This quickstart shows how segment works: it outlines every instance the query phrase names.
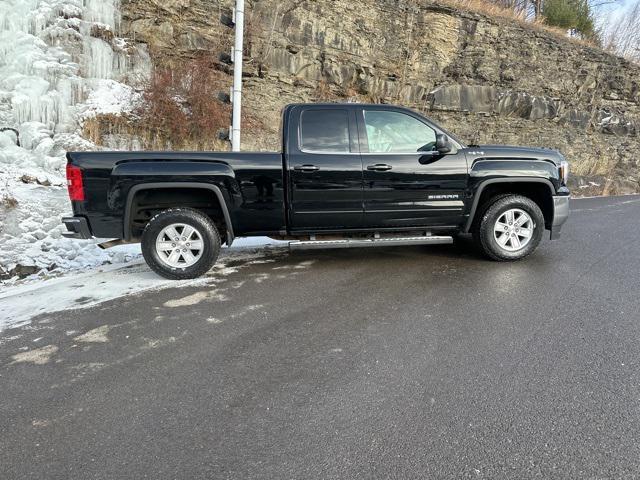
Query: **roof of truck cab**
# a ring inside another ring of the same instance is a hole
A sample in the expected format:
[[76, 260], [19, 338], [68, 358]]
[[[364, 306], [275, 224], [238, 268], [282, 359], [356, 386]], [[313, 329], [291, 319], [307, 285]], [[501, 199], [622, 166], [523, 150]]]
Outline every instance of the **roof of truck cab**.
[[307, 103], [296, 103], [288, 104], [287, 107], [306, 106], [331, 106], [364, 107], [362, 106], [384, 107], [401, 108], [410, 109], [412, 108], [400, 105], [392, 104], [370, 103], [348, 102], [321, 102], [317, 103], [313, 102]]
[[323, 102], [319, 103], [294, 103], [286, 105], [282, 111], [282, 115], [287, 115], [288, 112], [294, 108], [299, 107], [330, 107], [353, 108], [371, 107], [380, 108], [385, 108], [397, 110], [403, 110], [419, 116], [427, 121], [433, 127], [440, 130], [458, 143], [462, 148], [466, 147], [465, 143], [456, 135], [449, 131], [441, 125], [431, 119], [423, 113], [412, 108], [400, 105], [392, 104], [366, 103], [348, 102]]

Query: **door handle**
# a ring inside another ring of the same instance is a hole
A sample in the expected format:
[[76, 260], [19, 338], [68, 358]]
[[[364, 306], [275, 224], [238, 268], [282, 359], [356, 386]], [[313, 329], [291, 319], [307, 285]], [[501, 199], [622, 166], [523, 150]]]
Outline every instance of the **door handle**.
[[299, 166], [294, 166], [294, 170], [296, 171], [303, 172], [308, 172], [306, 173], [314, 172], [319, 170], [319, 167], [318, 167], [314, 165], [297, 165]]
[[367, 166], [367, 170], [374, 171], [388, 171], [392, 169], [392, 166], [387, 164], [374, 164], [376, 165], [371, 165]]

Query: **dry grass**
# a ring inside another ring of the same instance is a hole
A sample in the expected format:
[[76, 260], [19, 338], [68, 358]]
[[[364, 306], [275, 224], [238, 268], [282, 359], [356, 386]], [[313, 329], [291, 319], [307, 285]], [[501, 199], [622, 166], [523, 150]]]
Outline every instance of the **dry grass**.
[[130, 127], [131, 120], [123, 116], [111, 114], [105, 114], [87, 119], [83, 124], [83, 137], [98, 145], [102, 144], [105, 136], [117, 134], [131, 134]]
[[[130, 150], [189, 150], [193, 151], [204, 150], [222, 151], [230, 149], [227, 141], [218, 139], [216, 135], [209, 136], [199, 135], [196, 139], [189, 136], [176, 138], [174, 134], [167, 134], [142, 123], [139, 118], [131, 117], [115, 117], [111, 115], [103, 115], [86, 120], [83, 126], [83, 136], [98, 145], [104, 145], [108, 135], [123, 136], [117, 148], [124, 148]], [[243, 114], [243, 120], [247, 118]]]
[[315, 101], [320, 102], [326, 102], [333, 101], [339, 98], [331, 89], [331, 87], [325, 79], [321, 79], [318, 83], [312, 94]]
[[11, 210], [17, 208], [17, 207], [19, 203], [17, 199], [8, 193], [4, 193], [0, 199], [0, 207], [1, 207], [5, 210]]
[[[14, 209], [18, 206], [19, 202], [12, 194], [10, 190], [8, 180], [5, 180], [3, 186], [0, 191], [2, 192], [0, 195], [0, 206], [3, 210], [8, 211]], [[0, 232], [2, 228], [2, 222], [0, 222]]]
[[458, 9], [470, 12], [477, 13], [493, 18], [497, 18], [510, 21], [515, 21], [522, 26], [543, 32], [549, 33], [555, 37], [569, 42], [591, 47], [599, 47], [592, 41], [567, 36], [566, 30], [558, 27], [547, 25], [542, 18], [533, 19], [523, 11], [518, 11], [512, 8], [505, 7], [493, 2], [485, 0], [442, 0], [441, 4], [445, 4]]
[[544, 25], [538, 20], [531, 21], [523, 11], [516, 11], [515, 9], [505, 7], [493, 2], [484, 0], [443, 0], [443, 3], [460, 9], [483, 14], [487, 16], [504, 18], [530, 24]]
[[312, 101], [319, 102], [331, 102], [342, 101], [375, 102], [375, 100], [370, 95], [362, 93], [357, 86], [352, 82], [342, 85], [332, 85], [325, 79], [321, 79], [311, 93]]
[[91, 36], [97, 38], [101, 39], [110, 44], [113, 40], [115, 35], [111, 29], [104, 25], [99, 25], [97, 24], [92, 26], [91, 31]]

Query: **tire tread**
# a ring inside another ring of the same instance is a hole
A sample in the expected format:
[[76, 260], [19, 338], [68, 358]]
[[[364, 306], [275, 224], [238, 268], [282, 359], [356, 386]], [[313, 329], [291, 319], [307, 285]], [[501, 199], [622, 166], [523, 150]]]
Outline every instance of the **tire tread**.
[[[482, 213], [477, 222], [474, 223], [473, 234], [474, 241], [480, 248], [482, 252], [492, 260], [501, 262], [522, 260], [533, 253], [539, 244], [542, 238], [544, 227], [544, 217], [540, 208], [532, 199], [518, 194], [503, 194], [492, 198], [484, 204]], [[530, 214], [536, 225], [533, 237], [528, 245], [521, 251], [514, 254], [510, 254], [494, 245], [493, 234], [493, 225], [495, 221], [495, 216], [507, 207], [516, 208], [522, 208]]]
[[[155, 215], [147, 224], [142, 235], [142, 253], [147, 264], [154, 272], [163, 277], [172, 280], [194, 279], [201, 276], [208, 272], [217, 260], [221, 246], [221, 239], [217, 228], [212, 220], [199, 210], [187, 207], [177, 207], [165, 210]], [[194, 223], [201, 232], [203, 239], [207, 244], [208, 255], [190, 267], [182, 269], [170, 267], [161, 263], [156, 257], [155, 248], [156, 228], [162, 228], [172, 223]]]

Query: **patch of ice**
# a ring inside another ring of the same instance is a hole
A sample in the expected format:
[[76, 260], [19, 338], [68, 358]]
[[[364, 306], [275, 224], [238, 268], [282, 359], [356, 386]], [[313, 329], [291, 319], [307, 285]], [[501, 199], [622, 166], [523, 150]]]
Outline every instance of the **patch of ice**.
[[112, 299], [147, 290], [198, 284], [207, 282], [202, 280], [179, 282], [162, 279], [149, 270], [145, 265], [138, 261], [124, 268], [117, 265], [108, 266], [83, 274], [70, 274], [64, 277], [45, 280], [35, 283], [21, 285], [5, 288], [0, 296], [0, 331], [6, 328], [24, 325], [32, 318], [38, 315], [91, 307]]
[[12, 364], [23, 363], [31, 363], [35, 365], [44, 365], [48, 363], [53, 355], [58, 352], [58, 347], [54, 345], [48, 345], [38, 349], [30, 350], [16, 354], [12, 356]]
[[173, 308], [187, 306], [192, 306], [200, 303], [206, 300], [226, 301], [227, 297], [223, 294], [219, 293], [215, 290], [210, 290], [206, 291], [203, 291], [184, 297], [167, 301], [163, 305], [164, 307]]
[[109, 340], [107, 335], [111, 327], [108, 325], [103, 325], [87, 332], [74, 338], [75, 341], [86, 343], [107, 343]]
[[[192, 305], [204, 300], [224, 301], [225, 297], [215, 289], [215, 284], [225, 280], [225, 275], [218, 270], [214, 270], [207, 276], [193, 280], [176, 281], [163, 279], [154, 273], [139, 259], [125, 266], [119, 265], [110, 265], [91, 270], [87, 273], [70, 273], [64, 277], [54, 278], [11, 286], [4, 288], [0, 294], [0, 332], [7, 328], [23, 326], [36, 316], [64, 311], [68, 313], [74, 310], [92, 307], [111, 300], [154, 290], [185, 287], [202, 286], [208, 289], [197, 294], [181, 297], [167, 303], [167, 307], [176, 307]], [[253, 252], [232, 251], [226, 250], [219, 261], [220, 268], [224, 269], [227, 262], [247, 261], [238, 268], [249, 264], [260, 254]], [[34, 329], [43, 328], [36, 325]]]
[[206, 291], [201, 291], [181, 298], [167, 301], [163, 305], [169, 308], [173, 308], [185, 306], [192, 306], [200, 303], [210, 297], [210, 292]]
[[285, 241], [275, 240], [268, 237], [244, 237], [235, 239], [232, 245], [232, 248], [237, 249], [249, 249], [253, 247], [275, 246], [279, 246], [283, 247], [288, 246], [289, 242]]

